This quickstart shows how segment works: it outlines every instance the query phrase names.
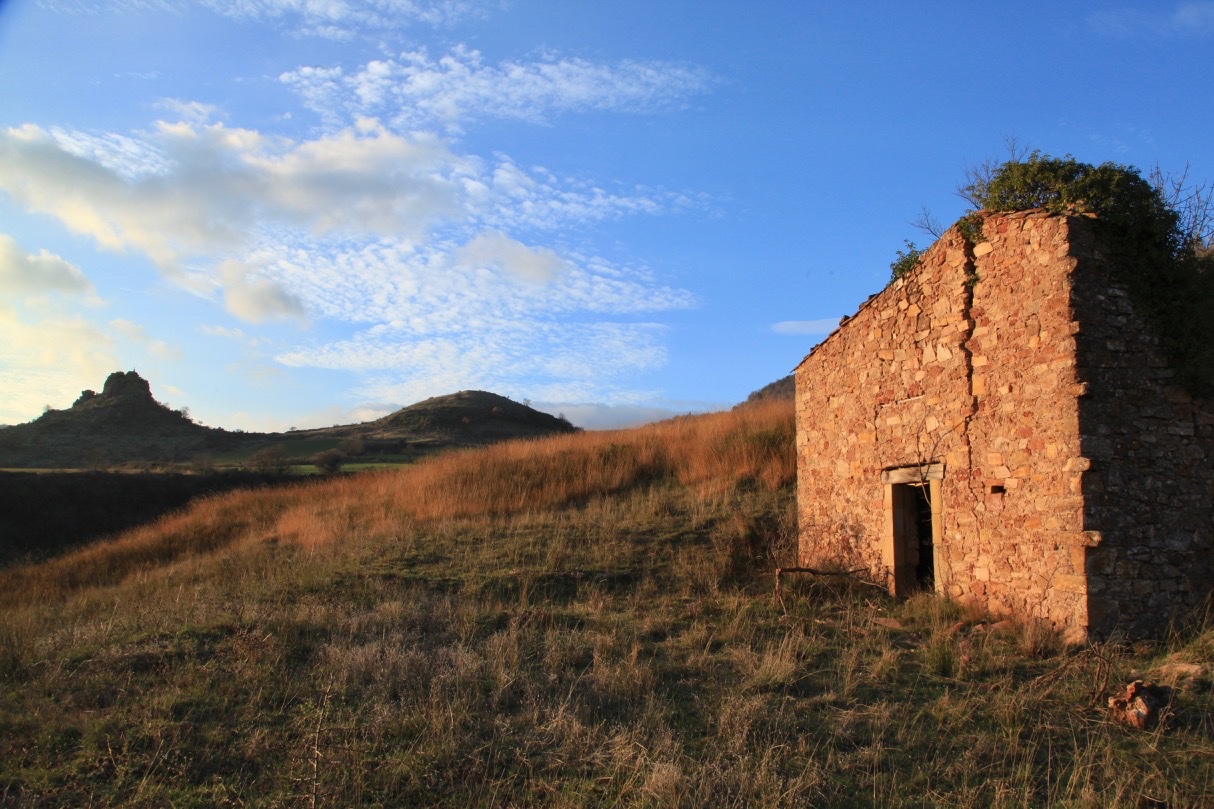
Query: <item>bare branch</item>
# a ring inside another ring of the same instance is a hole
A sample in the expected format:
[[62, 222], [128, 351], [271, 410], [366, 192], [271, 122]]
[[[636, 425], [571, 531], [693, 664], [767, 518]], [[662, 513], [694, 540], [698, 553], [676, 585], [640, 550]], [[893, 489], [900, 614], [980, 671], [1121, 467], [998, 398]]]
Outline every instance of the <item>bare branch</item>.
[[1190, 245], [1202, 256], [1214, 250], [1214, 183], [1208, 182], [1190, 184], [1188, 179], [1190, 170], [1189, 164], [1177, 175], [1165, 173], [1157, 163], [1149, 175], [1149, 180], [1165, 203], [1179, 215], [1178, 228], [1186, 244]]
[[986, 194], [986, 191], [998, 170], [1007, 162], [1017, 163], [1022, 161], [1032, 153], [1029, 146], [1021, 143], [1016, 135], [1004, 135], [1003, 139], [1006, 155], [1003, 159], [989, 157], [977, 164], [967, 165], [963, 170], [963, 176], [956, 189], [955, 193], [975, 209], [981, 209], [982, 205], [981, 201]]
[[913, 227], [938, 239], [942, 236], [946, 229], [941, 221], [936, 218], [925, 204], [916, 218], [909, 223]]

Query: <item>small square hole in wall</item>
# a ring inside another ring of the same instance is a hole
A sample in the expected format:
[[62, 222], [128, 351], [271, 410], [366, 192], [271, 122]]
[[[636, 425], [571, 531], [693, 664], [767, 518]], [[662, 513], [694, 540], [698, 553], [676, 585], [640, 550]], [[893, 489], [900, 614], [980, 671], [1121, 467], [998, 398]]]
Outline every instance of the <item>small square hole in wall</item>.
[[990, 485], [990, 494], [1004, 494], [1006, 490], [1004, 485]]

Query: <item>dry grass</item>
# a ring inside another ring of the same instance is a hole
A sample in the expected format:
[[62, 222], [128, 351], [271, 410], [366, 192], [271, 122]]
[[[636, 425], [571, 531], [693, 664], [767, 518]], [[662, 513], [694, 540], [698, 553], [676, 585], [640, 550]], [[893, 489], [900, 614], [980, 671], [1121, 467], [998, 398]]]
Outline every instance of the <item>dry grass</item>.
[[663, 484], [680, 484], [702, 501], [718, 501], [737, 490], [761, 487], [776, 491], [796, 478], [789, 404], [778, 402], [737, 412], [680, 418], [636, 430], [584, 433], [439, 455], [407, 469], [303, 483], [271, 491], [244, 491], [213, 497], [109, 543], [99, 544], [48, 564], [6, 573], [0, 604], [27, 604], [84, 588], [105, 587], [185, 559], [260, 542], [285, 542], [309, 549], [357, 536], [389, 537], [416, 528], [456, 520], [496, 520], [583, 504], [589, 500]]
[[[1104, 672], [1111, 681], [1173, 661], [1209, 662], [1214, 636], [1208, 621], [1181, 627], [1156, 649], [1102, 649], [1069, 656], [1036, 627], [991, 633], [946, 602], [924, 597], [899, 605], [843, 582], [787, 581], [784, 610], [771, 602], [770, 565], [792, 543], [792, 417], [787, 406], [679, 420], [633, 431], [588, 434], [436, 457], [411, 469], [217, 497], [156, 524], [43, 566], [0, 573], [0, 805], [304, 806], [1085, 806], [1202, 805], [1214, 797], [1214, 744], [1208, 679], [1182, 685], [1172, 728], [1142, 735], [1111, 725], [1092, 701]], [[896, 615], [905, 629], [889, 630], [872, 622], [879, 615]]]

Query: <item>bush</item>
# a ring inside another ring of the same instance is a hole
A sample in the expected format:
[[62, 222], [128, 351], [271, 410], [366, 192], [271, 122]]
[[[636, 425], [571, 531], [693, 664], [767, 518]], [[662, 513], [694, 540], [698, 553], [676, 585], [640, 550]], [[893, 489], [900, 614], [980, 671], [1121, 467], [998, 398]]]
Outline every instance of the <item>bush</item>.
[[923, 251], [919, 250], [913, 242], [905, 240], [906, 251], [899, 250], [895, 252], [897, 257], [890, 265], [891, 271], [891, 282], [897, 280], [913, 270], [919, 265]]
[[1177, 257], [1184, 247], [1179, 214], [1166, 203], [1159, 189], [1143, 178], [1135, 168], [1107, 162], [1097, 166], [1077, 161], [1074, 157], [1054, 158], [1034, 151], [1025, 160], [1009, 160], [996, 169], [989, 178], [977, 177], [961, 190], [988, 211], [1009, 211], [1039, 208], [1056, 213], [1094, 213], [1110, 236], [1120, 243], [1171, 257]]
[[338, 450], [347, 456], [354, 457], [363, 455], [366, 451], [366, 444], [364, 439], [360, 437], [350, 437], [342, 440], [338, 445]]
[[327, 474], [335, 474], [340, 472], [342, 466], [346, 459], [346, 455], [338, 449], [330, 449], [322, 452], [313, 457], [312, 462], [318, 469]]
[[269, 446], [255, 452], [249, 457], [249, 462], [256, 471], [266, 474], [283, 475], [290, 469], [291, 462], [282, 446]]

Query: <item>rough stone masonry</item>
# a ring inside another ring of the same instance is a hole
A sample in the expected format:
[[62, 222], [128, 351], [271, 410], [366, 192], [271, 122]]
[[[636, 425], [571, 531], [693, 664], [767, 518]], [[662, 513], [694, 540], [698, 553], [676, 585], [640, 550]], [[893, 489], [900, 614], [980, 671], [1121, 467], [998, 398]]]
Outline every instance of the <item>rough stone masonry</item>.
[[1211, 592], [1214, 521], [1214, 407], [1177, 386], [1156, 339], [1112, 276], [1090, 217], [1030, 212], [982, 215], [981, 240], [972, 245], [955, 226], [924, 254], [918, 267], [871, 298], [801, 362], [796, 371], [798, 486], [801, 563], [863, 567], [898, 596], [927, 588], [999, 614], [1050, 621], [1073, 640], [1112, 634], [1159, 635], [1176, 614], [1197, 607]]

